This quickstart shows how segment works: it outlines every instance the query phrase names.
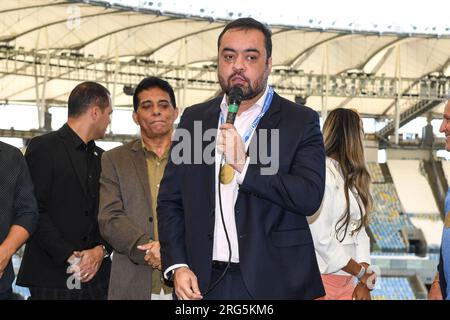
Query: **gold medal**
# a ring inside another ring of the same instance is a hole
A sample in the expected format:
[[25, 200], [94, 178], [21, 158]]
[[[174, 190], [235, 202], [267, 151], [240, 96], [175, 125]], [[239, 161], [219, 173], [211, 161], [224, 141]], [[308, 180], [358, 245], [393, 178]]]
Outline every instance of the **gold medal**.
[[228, 164], [226, 164], [221, 167], [220, 176], [220, 182], [223, 184], [229, 184], [233, 180], [234, 174], [234, 169]]

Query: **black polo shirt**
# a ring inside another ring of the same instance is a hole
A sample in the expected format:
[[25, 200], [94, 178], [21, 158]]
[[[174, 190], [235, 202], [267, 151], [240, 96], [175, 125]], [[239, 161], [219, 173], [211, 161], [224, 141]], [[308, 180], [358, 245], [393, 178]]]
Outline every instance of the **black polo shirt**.
[[86, 144], [66, 123], [65, 125], [70, 138], [71, 144], [75, 151], [73, 154], [75, 159], [71, 159], [76, 162], [78, 167], [82, 170], [78, 171], [81, 175], [81, 181], [84, 181], [85, 187], [87, 191], [87, 198], [89, 211], [93, 213], [97, 212], [99, 197], [99, 181], [101, 170], [97, 160], [100, 155], [96, 153], [96, 145], [93, 139]]

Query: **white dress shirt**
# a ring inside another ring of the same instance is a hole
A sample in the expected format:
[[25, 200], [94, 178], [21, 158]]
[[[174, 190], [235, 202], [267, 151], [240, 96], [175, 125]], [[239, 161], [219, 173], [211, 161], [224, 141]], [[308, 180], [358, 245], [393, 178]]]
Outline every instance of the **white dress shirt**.
[[[336, 224], [343, 215], [346, 208], [346, 203], [344, 191], [344, 181], [341, 169], [339, 163], [334, 159], [327, 157], [326, 162], [326, 180], [325, 191], [321, 206], [317, 212], [312, 216], [308, 218], [313, 239], [320, 272], [323, 274], [350, 275], [340, 269], [346, 266], [351, 258], [360, 263], [363, 262], [370, 264], [370, 242], [364, 226], [356, 233], [352, 235], [352, 231], [356, 229], [360, 224], [360, 206], [364, 212], [364, 208], [360, 200], [358, 195], [349, 190], [350, 212], [350, 221], [347, 232], [343, 241], [339, 242], [342, 238], [345, 227], [340, 231], [338, 239], [336, 237]], [[361, 204], [358, 207], [358, 200]], [[342, 224], [340, 221], [338, 227]]]
[[[239, 263], [239, 256], [238, 237], [236, 227], [234, 207], [237, 199], [239, 185], [243, 182], [248, 166], [250, 160], [248, 157], [242, 173], [236, 171], [232, 181], [228, 184], [221, 184], [222, 207], [223, 211], [224, 219], [231, 245], [231, 262]], [[215, 223], [213, 249], [213, 260], [224, 261], [228, 261], [229, 255], [228, 245], [223, 226], [219, 204], [218, 187], [218, 177], [220, 165], [221, 155], [216, 152], [215, 171]], [[266, 86], [265, 92], [254, 105], [236, 117], [234, 125], [241, 137], [243, 137], [261, 111], [268, 92], [268, 86]], [[221, 111], [224, 119], [226, 119], [228, 111], [228, 106], [225, 95], [221, 103]], [[254, 133], [254, 131], [245, 144], [247, 150]], [[219, 119], [218, 128], [222, 124]]]

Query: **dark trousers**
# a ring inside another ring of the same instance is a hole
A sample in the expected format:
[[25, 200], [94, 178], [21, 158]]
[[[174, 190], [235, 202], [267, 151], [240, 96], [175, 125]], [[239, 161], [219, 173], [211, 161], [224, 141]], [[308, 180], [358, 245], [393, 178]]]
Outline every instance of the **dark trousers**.
[[12, 288], [11, 288], [6, 291], [2, 292], [0, 292], [0, 300], [11, 300], [12, 298]]
[[100, 285], [98, 284], [94, 286], [92, 285], [87, 285], [80, 289], [66, 289], [56, 288], [34, 287], [29, 288], [31, 296], [30, 299], [33, 300], [107, 300], [108, 286], [106, 285]]
[[109, 283], [110, 268], [110, 264], [103, 263], [96, 276], [88, 283], [82, 283], [80, 289], [74, 288], [75, 289], [62, 288], [40, 287], [29, 287], [31, 297], [29, 298], [32, 300], [107, 300]]
[[[234, 263], [233, 263], [227, 271], [225, 275], [215, 288], [214, 288], [204, 296], [204, 300], [251, 300], [252, 298], [247, 289], [244, 282], [239, 265]], [[212, 270], [211, 280], [210, 285], [214, 284], [218, 278], [222, 275], [225, 269], [226, 263], [218, 262], [220, 263], [214, 262]]]

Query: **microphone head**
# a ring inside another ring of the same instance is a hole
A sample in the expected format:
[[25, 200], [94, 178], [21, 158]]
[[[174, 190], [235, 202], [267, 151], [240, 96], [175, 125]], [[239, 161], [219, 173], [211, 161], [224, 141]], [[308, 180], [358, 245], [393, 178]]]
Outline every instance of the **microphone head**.
[[238, 86], [233, 86], [235, 87], [232, 87], [228, 95], [230, 104], [235, 104], [239, 105], [241, 103], [243, 96], [243, 92], [242, 88]]

